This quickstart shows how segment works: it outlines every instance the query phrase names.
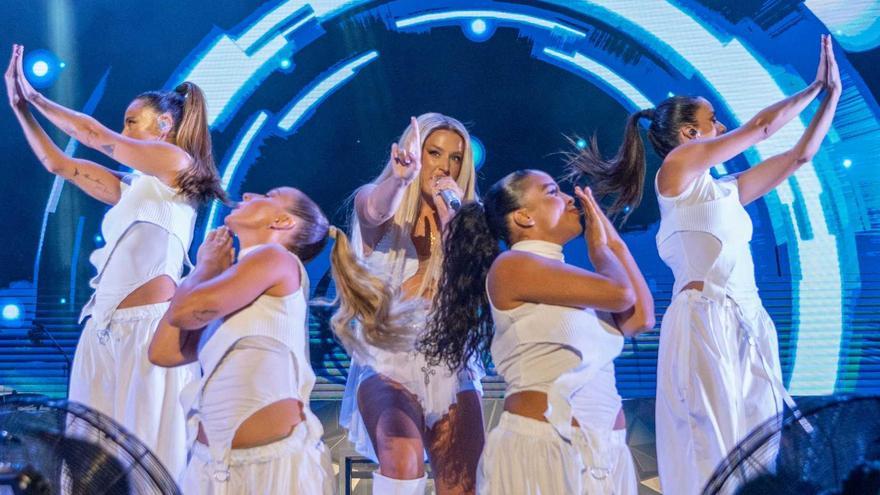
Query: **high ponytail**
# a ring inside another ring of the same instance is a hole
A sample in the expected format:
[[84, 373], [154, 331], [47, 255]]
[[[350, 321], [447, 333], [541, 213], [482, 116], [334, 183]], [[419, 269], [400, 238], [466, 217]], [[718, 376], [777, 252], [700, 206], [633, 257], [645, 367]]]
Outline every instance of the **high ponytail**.
[[222, 187], [220, 177], [214, 161], [211, 136], [209, 128], [206, 101], [203, 91], [195, 84], [187, 81], [180, 84], [173, 91], [165, 92], [154, 91], [141, 94], [137, 98], [145, 101], [159, 113], [168, 112], [172, 118], [173, 124], [170, 134], [173, 143], [188, 153], [192, 158], [192, 162], [188, 168], [179, 173], [176, 179], [176, 185], [182, 195], [195, 204], [203, 204], [215, 199], [226, 202], [228, 197]]
[[443, 363], [452, 371], [460, 369], [474, 358], [483, 358], [489, 349], [493, 334], [493, 323], [489, 301], [486, 290], [486, 279], [490, 268], [500, 253], [499, 239], [509, 244], [511, 241], [507, 215], [520, 207], [520, 181], [533, 171], [523, 170], [510, 174], [493, 185], [484, 197], [484, 203], [473, 202], [465, 204], [451, 219], [444, 234], [442, 270], [425, 334], [418, 344], [418, 349], [426, 356], [428, 363], [436, 365]]
[[623, 221], [638, 205], [642, 199], [646, 168], [645, 159], [645, 148], [639, 132], [639, 122], [643, 117], [650, 120], [647, 136], [654, 150], [661, 158], [665, 158], [674, 148], [681, 144], [679, 135], [682, 127], [686, 125], [695, 125], [697, 121], [696, 114], [700, 106], [700, 98], [691, 96], [676, 95], [668, 98], [652, 109], [646, 109], [633, 113], [627, 120], [623, 142], [615, 157], [609, 160], [604, 159], [599, 151], [595, 138], [591, 139], [590, 146], [579, 151], [566, 153], [568, 159], [566, 178], [574, 182], [586, 181], [596, 195], [600, 197], [611, 196], [615, 198], [609, 210], [609, 215], [618, 216], [623, 212]]
[[645, 147], [640, 135], [639, 122], [642, 118], [653, 119], [654, 109], [636, 111], [630, 115], [626, 123], [623, 142], [615, 156], [610, 159], [605, 159], [600, 152], [594, 135], [589, 145], [578, 152], [567, 153], [568, 159], [566, 178], [574, 182], [586, 181], [598, 198], [613, 197], [613, 201], [608, 210], [609, 215], [616, 217], [622, 216], [623, 222], [642, 200], [646, 170]]
[[330, 321], [334, 333], [349, 354], [361, 358], [370, 358], [364, 344], [392, 351], [409, 351], [413, 349], [419, 329], [418, 324], [425, 308], [422, 299], [404, 300], [399, 290], [392, 290], [387, 282], [371, 271], [352, 250], [349, 240], [345, 233], [335, 227], [330, 227], [329, 233], [335, 240], [331, 253], [331, 272], [336, 288], [336, 299], [331, 303], [340, 305]]

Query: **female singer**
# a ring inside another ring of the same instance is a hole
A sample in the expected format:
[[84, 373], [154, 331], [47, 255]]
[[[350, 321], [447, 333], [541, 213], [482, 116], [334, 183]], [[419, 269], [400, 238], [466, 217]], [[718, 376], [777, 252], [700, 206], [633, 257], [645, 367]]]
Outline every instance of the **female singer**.
[[[433, 469], [437, 491], [441, 494], [473, 492], [476, 469], [483, 442], [480, 378], [482, 374], [478, 364], [466, 363], [454, 370], [428, 364], [422, 354], [404, 346], [394, 347], [359, 331], [342, 338], [353, 357], [339, 422], [349, 429], [349, 436], [359, 451], [377, 461], [380, 467], [373, 477], [373, 493], [420, 494], [425, 492], [424, 453], [426, 449]], [[469, 201], [475, 198], [475, 174], [469, 134], [462, 124], [453, 118], [435, 112], [413, 118], [398, 143], [393, 144], [388, 164], [378, 178], [357, 190], [352, 218], [352, 238], [355, 250], [361, 254], [374, 272], [390, 274], [387, 283], [408, 299], [430, 301], [441, 271], [443, 228], [455, 214], [446, 201]], [[423, 307], [421, 321], [411, 326], [409, 341], [414, 343], [424, 330], [427, 313]]]

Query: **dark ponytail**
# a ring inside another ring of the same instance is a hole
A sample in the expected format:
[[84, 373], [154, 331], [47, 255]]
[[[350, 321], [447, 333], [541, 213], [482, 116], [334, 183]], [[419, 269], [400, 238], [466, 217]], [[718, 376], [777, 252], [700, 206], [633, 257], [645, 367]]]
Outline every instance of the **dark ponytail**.
[[521, 206], [519, 182], [533, 171], [523, 170], [510, 174], [493, 185], [483, 198], [483, 203], [473, 202], [464, 205], [448, 223], [444, 237], [442, 270], [425, 333], [418, 345], [418, 350], [426, 356], [428, 363], [435, 365], [443, 363], [452, 371], [459, 370], [475, 357], [482, 358], [487, 354], [493, 336], [493, 322], [486, 287], [487, 273], [500, 253], [499, 239], [511, 243], [507, 216]]
[[664, 101], [654, 109], [644, 109], [630, 115], [626, 124], [623, 143], [614, 157], [606, 160], [601, 155], [595, 137], [591, 138], [590, 146], [575, 152], [566, 153], [568, 160], [566, 178], [574, 182], [586, 182], [600, 199], [609, 196], [615, 198], [607, 213], [613, 216], [622, 216], [624, 221], [641, 201], [646, 174], [645, 147], [640, 135], [639, 121], [644, 118], [651, 120], [647, 135], [654, 150], [661, 158], [665, 158], [672, 150], [680, 144], [679, 132], [683, 125], [696, 125], [696, 113], [700, 104], [700, 98], [688, 96], [672, 96]]
[[190, 166], [178, 174], [176, 181], [178, 189], [190, 201], [197, 204], [204, 204], [216, 198], [225, 203], [228, 197], [222, 187], [220, 177], [215, 164], [212, 149], [212, 141], [208, 123], [208, 118], [205, 95], [199, 87], [191, 82], [183, 82], [172, 91], [166, 92], [152, 91], [138, 95], [137, 99], [143, 100], [159, 113], [170, 113], [173, 123], [170, 135], [174, 143], [189, 154], [193, 160]]
[[589, 145], [578, 152], [569, 153], [566, 178], [574, 182], [586, 181], [598, 198], [613, 197], [613, 201], [608, 210], [608, 214], [616, 218], [622, 214], [624, 222], [632, 210], [641, 202], [646, 171], [645, 147], [640, 135], [639, 122], [642, 118], [653, 118], [653, 110], [642, 110], [630, 115], [626, 123], [623, 142], [615, 156], [610, 159], [603, 158], [599, 150], [595, 135], [590, 141]]

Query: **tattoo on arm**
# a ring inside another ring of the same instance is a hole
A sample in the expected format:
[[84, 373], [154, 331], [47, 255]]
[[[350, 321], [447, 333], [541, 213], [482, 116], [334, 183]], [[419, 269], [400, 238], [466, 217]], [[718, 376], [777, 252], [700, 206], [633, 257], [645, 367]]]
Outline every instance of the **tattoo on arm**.
[[219, 312], [216, 310], [195, 310], [193, 313], [193, 317], [197, 320], [203, 323], [208, 323], [214, 320]]

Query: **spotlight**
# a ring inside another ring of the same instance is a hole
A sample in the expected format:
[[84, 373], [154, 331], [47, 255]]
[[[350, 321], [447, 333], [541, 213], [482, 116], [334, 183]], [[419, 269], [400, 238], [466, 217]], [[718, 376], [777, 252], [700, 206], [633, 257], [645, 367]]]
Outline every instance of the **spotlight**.
[[475, 169], [480, 169], [484, 163], [485, 159], [485, 148], [481, 141], [477, 138], [471, 134], [471, 144], [473, 153], [473, 157], [474, 165]]
[[285, 58], [281, 60], [279, 64], [282, 69], [287, 69], [291, 67], [292, 63], [290, 59]]
[[59, 60], [57, 56], [51, 52], [43, 49], [39, 49], [27, 53], [23, 62], [27, 78], [35, 88], [44, 88], [49, 86], [56, 81], [65, 64]]
[[842, 163], [844, 168], [850, 168], [852, 165], [852, 160], [848, 159], [844, 159]]
[[576, 141], [576, 145], [579, 149], [583, 149], [586, 147], [587, 143], [585, 139], [581, 138]]
[[100, 234], [96, 234], [94, 238], [95, 243], [101, 243], [105, 240], [103, 238]]
[[490, 38], [494, 33], [494, 29], [492, 25], [482, 18], [476, 18], [468, 22], [463, 26], [464, 34], [471, 40], [477, 42], [481, 42]]
[[16, 320], [20, 318], [22, 313], [20, 305], [15, 304], [7, 304], [3, 306], [2, 313], [3, 319], [9, 321]]

